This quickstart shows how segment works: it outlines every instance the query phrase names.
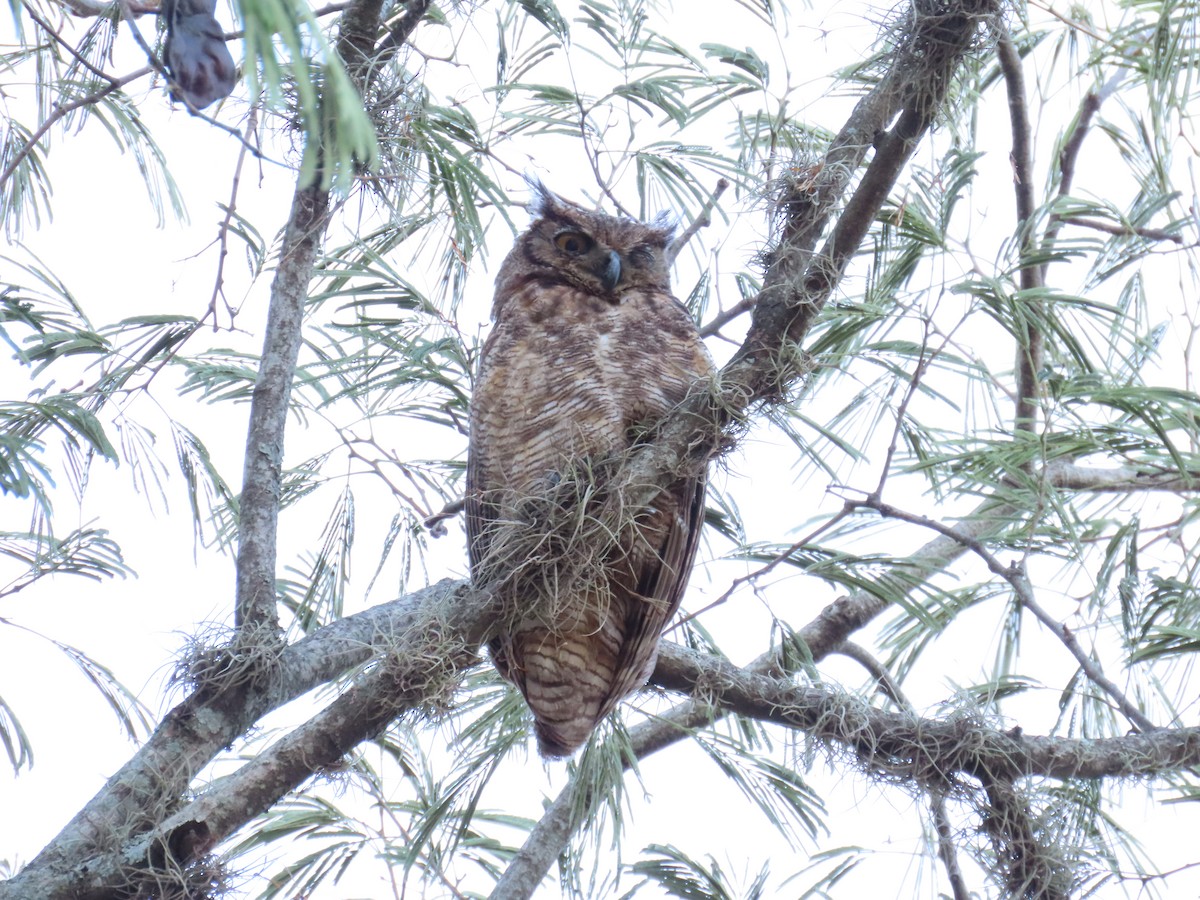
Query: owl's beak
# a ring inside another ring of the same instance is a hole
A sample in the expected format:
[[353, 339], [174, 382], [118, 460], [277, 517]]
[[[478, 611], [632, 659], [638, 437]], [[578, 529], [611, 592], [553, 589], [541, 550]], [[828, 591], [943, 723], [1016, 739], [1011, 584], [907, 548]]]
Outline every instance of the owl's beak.
[[600, 278], [605, 291], [612, 292], [619, 282], [621, 274], [621, 264], [619, 255], [611, 249], [598, 267], [597, 274]]

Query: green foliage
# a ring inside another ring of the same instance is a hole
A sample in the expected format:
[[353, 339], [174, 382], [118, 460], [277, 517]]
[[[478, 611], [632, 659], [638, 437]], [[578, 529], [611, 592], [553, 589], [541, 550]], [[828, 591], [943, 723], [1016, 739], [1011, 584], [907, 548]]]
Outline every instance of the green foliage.
[[334, 186], [347, 191], [359, 166], [371, 171], [378, 164], [378, 139], [363, 107], [362, 99], [348, 75], [342, 59], [333, 51], [308, 4], [296, 0], [245, 0], [240, 4], [247, 61], [247, 76], [251, 97], [264, 90], [271, 106], [282, 106], [285, 88], [294, 90], [297, 115], [306, 138], [298, 182], [303, 187], [318, 181], [323, 188]]
[[0, 147], [0, 171], [8, 172], [8, 189], [0, 193], [0, 216], [9, 235], [18, 231], [22, 222], [29, 222], [36, 230], [49, 216], [52, 193], [43, 156], [35, 141], [33, 131], [17, 121], [8, 120], [3, 135], [3, 143]]
[[714, 734], [699, 737], [698, 742], [726, 779], [743, 793], [747, 801], [757, 807], [773, 829], [786, 836], [794, 845], [799, 844], [802, 835], [813, 839], [823, 830], [824, 806], [820, 797], [791, 765], [753, 751], [752, 746], [747, 746], [744, 737], [727, 738]]
[[[690, 857], [674, 846], [653, 844], [644, 851], [649, 857], [630, 866], [634, 873], [645, 877], [643, 884], [653, 883], [665, 890], [668, 895], [686, 900], [733, 900], [739, 898], [754, 900], [767, 896], [765, 889], [770, 867], [766, 863], [743, 890], [735, 890], [729, 884], [727, 875], [716, 860], [710, 857], [707, 865]], [[624, 896], [633, 897], [637, 889]]]
[[33, 747], [19, 720], [9, 705], [0, 696], [0, 741], [3, 745], [10, 764], [16, 774], [23, 768], [33, 766]]
[[[407, 4], [385, 4], [364, 58], [339, 56], [346, 19], [293, 0], [243, 0], [245, 88], [211, 116], [250, 145], [233, 191], [212, 200], [217, 271], [171, 259], [173, 294], [111, 297], [84, 272], [42, 262], [19, 242], [53, 226], [56, 140], [108, 140], [134, 164], [113, 176], [141, 182], [160, 228], [183, 228], [183, 174], [158, 130], [165, 101], [142, 75], [123, 81], [126, 24], [106, 15], [50, 33], [37, 3], [12, 9], [19, 35], [0, 56], [6, 83], [0, 153], [0, 216], [15, 246], [1, 263], [0, 492], [1, 628], [21, 640], [48, 640], [93, 686], [125, 732], [140, 739], [151, 719], [110, 667], [77, 647], [20, 624], [23, 608], [54, 586], [131, 577], [107, 508], [95, 522], [94, 482], [119, 467], [146, 508], [165, 517], [174, 503], [191, 524], [193, 551], [234, 555], [246, 413], [261, 375], [258, 324], [280, 257], [283, 208], [265, 214], [237, 192], [286, 172], [310, 197], [330, 188], [332, 215], [307, 289], [284, 448], [249, 448], [280, 456], [282, 527], [276, 593], [290, 642], [315, 634], [367, 607], [467, 568], [458, 524], [469, 401], [492, 275], [524, 220], [525, 175], [544, 175], [551, 188], [624, 215], [707, 221], [678, 257], [674, 283], [723, 363], [742, 336], [784, 215], [769, 206], [783, 184], [803, 201], [848, 110], [881, 79], [889, 40], [851, 39], [853, 59], [826, 57], [845, 37], [769, 0], [737, 0], [704, 17], [654, 0], [504, 0], [490, 6], [430, 8], [408, 51], [386, 45]], [[800, 347], [806, 377], [793, 396], [753, 415], [744, 441], [713, 469], [702, 555], [685, 607], [693, 618], [667, 638], [741, 663], [762, 652], [795, 684], [841, 679], [883, 710], [908, 707], [1034, 733], [1103, 740], [1130, 730], [1113, 688], [1164, 728], [1193, 721], [1200, 618], [1199, 396], [1193, 376], [1200, 280], [1193, 184], [1197, 3], [1180, 1], [1064, 11], [1044, 20], [1033, 7], [1009, 21], [1035, 129], [1030, 219], [1015, 221], [1005, 78], [992, 47], [980, 49], [933, 134], [868, 227], [868, 237]], [[529, 760], [529, 720], [520, 696], [487, 666], [473, 667], [450, 699], [428, 700], [355, 755], [260, 815], [220, 850], [236, 866], [272, 859], [264, 898], [337, 892], [360, 871], [386, 871], [395, 892], [485, 896], [567, 778], [580, 788], [568, 813], [581, 832], [557, 855], [559, 888], [568, 896], [860, 896], [897, 853], [917, 855], [913, 871], [934, 871], [946, 846], [921, 817], [908, 844], [829, 847], [836, 803], [854, 743], [839, 757], [749, 717], [693, 731], [705, 776], [757, 810], [763, 853], [722, 856], [668, 832], [628, 847], [645, 799], [671, 794], [638, 769], [634, 742], [681, 698], [639, 696], [566, 768]], [[1154, 864], [1118, 822], [1123, 788], [1099, 779], [1027, 779], [1017, 785], [1035, 841], [1073, 861], [1078, 886], [1153, 885]], [[947, 773], [945, 785], [908, 785], [918, 797], [948, 806], [973, 891], [983, 895], [1005, 862], [982, 834], [992, 812], [968, 774]], [[850, 609], [871, 609], [849, 671], [814, 655], [809, 627]], [[0, 684], [0, 745], [23, 778], [36, 750], [26, 711]], [[1180, 768], [1152, 784], [1185, 805], [1200, 799], [1194, 771]], [[267, 732], [250, 736], [213, 769], [271, 749]], [[99, 235], [131, 267], [138, 264], [136, 235]], [[775, 855], [801, 848], [811, 862], [798, 876]], [[1032, 423], [1014, 417], [1021, 392], [1038, 410]], [[854, 136], [878, 155], [885, 135]], [[939, 873], [920, 895], [948, 893]]]

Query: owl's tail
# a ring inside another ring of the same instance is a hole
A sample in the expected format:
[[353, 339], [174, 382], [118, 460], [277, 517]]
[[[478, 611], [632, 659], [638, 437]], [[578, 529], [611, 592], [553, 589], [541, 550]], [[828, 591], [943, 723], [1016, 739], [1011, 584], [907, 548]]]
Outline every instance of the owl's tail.
[[586, 741], [596, 726], [627, 691], [614, 696], [614, 686], [618, 679], [624, 633], [623, 616], [606, 615], [601, 622], [592, 627], [558, 631], [533, 623], [521, 628], [512, 636], [509, 650], [513, 679], [524, 695], [534, 717], [539, 750], [544, 757], [559, 758], [573, 755]]

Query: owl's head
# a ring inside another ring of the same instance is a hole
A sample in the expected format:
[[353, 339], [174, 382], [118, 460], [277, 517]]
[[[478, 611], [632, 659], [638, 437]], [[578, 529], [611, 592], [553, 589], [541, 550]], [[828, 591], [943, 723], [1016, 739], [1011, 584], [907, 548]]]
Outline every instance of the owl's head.
[[503, 263], [497, 278], [497, 300], [510, 295], [526, 283], [566, 284], [615, 304], [626, 291], [651, 289], [670, 293], [670, 283], [667, 251], [675, 229], [664, 223], [650, 224], [591, 211], [558, 197], [538, 182], [534, 182], [533, 221], [528, 230], [519, 236], [513, 249]]

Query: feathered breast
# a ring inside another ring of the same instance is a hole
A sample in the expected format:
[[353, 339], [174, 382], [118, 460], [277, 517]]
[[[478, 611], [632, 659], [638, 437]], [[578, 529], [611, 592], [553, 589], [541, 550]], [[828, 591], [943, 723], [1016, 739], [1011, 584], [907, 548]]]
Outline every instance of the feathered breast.
[[652, 508], [628, 511], [620, 542], [613, 544], [611, 527], [598, 523], [593, 513], [604, 498], [607, 478], [636, 443], [711, 372], [711, 364], [687, 311], [667, 293], [650, 291], [627, 294], [614, 304], [568, 285], [531, 280], [496, 304], [500, 314], [483, 350], [472, 406], [467, 485], [467, 527], [473, 580], [494, 587], [505, 613], [489, 646], [496, 669], [522, 691], [533, 713], [540, 751], [547, 756], [571, 755], [622, 698], [645, 682], [653, 667], [660, 633], [680, 603], [703, 517], [704, 477], [680, 480], [660, 495]]

